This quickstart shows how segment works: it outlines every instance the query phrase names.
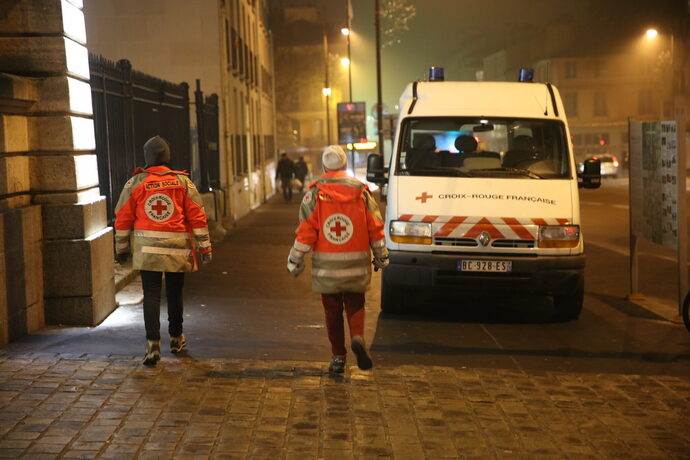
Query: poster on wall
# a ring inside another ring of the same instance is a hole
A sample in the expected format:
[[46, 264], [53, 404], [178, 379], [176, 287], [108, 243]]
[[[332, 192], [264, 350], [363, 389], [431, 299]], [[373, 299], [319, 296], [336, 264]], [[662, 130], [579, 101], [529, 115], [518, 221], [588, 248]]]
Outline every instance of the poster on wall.
[[337, 104], [338, 140], [338, 144], [346, 144], [351, 143], [366, 142], [366, 115], [364, 102], [342, 102]]
[[630, 122], [630, 173], [631, 215], [632, 233], [660, 245], [671, 248], [676, 248], [678, 243], [678, 179], [677, 130], [675, 121], [665, 121], [661, 122]]

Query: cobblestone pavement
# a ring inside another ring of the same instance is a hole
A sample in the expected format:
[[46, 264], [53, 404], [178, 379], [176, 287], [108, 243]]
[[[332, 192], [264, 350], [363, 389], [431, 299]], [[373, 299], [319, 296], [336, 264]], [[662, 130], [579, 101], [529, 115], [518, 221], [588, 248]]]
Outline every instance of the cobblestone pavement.
[[564, 373], [421, 366], [380, 366], [366, 373], [351, 367], [343, 377], [329, 377], [325, 363], [214, 359], [198, 361], [190, 357], [175, 358], [164, 352], [163, 362], [151, 369], [140, 366], [138, 357], [0, 352], [0, 457], [49, 458], [203, 458], [330, 459], [551, 458], [690, 458], [690, 378], [609, 374]]

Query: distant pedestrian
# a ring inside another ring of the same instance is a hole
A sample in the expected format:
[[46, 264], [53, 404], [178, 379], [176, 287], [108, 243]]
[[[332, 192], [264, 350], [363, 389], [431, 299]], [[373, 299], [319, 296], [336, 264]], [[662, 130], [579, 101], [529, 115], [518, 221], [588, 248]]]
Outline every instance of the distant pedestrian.
[[294, 163], [290, 160], [285, 152], [283, 152], [277, 165], [275, 178], [280, 179], [283, 196], [286, 203], [292, 200], [292, 180], [295, 174], [295, 168]]
[[295, 176], [300, 182], [300, 194], [304, 189], [304, 183], [306, 179], [308, 172], [308, 166], [301, 155], [295, 166]]
[[300, 223], [296, 231], [297, 236], [288, 258], [287, 271], [296, 277], [304, 270], [304, 257], [312, 249], [312, 290], [322, 296], [327, 331], [333, 354], [329, 367], [329, 372], [340, 373], [345, 371], [346, 353], [344, 331], [343, 310], [347, 318], [351, 340], [351, 346], [360, 369], [370, 369], [373, 364], [364, 340], [364, 293], [371, 279], [370, 248], [374, 255], [373, 264], [378, 269], [388, 265], [388, 252], [385, 246], [383, 223], [379, 209], [367, 186], [356, 179], [347, 176], [345, 170], [347, 163], [346, 154], [340, 146], [329, 146], [323, 151], [322, 160], [325, 175], [310, 185], [302, 201], [299, 214]]
[[[153, 366], [160, 360], [160, 309], [162, 278], [165, 274], [170, 343], [170, 351], [177, 354], [186, 346], [186, 339], [183, 333], [183, 295], [184, 273], [194, 271], [198, 268], [192, 236], [200, 252], [203, 264], [211, 261], [212, 251], [203, 203], [199, 194], [186, 172], [174, 171], [169, 168], [170, 150], [166, 141], [158, 135], [146, 141], [144, 148], [145, 168], [136, 170], [123, 189], [116, 207], [115, 235], [116, 243], [116, 258], [121, 264], [133, 253], [133, 268], [140, 271], [144, 295], [143, 305], [147, 344], [143, 364]], [[130, 246], [130, 234], [133, 229], [133, 250]]]

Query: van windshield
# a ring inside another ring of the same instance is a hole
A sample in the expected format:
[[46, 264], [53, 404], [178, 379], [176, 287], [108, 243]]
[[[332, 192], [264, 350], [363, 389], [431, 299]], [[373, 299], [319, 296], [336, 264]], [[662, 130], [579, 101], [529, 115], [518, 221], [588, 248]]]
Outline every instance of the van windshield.
[[400, 148], [395, 173], [401, 175], [424, 176], [454, 176], [539, 179], [557, 179], [570, 178], [569, 159], [564, 126], [562, 122], [550, 120], [528, 119], [446, 117], [409, 118], [403, 122]]

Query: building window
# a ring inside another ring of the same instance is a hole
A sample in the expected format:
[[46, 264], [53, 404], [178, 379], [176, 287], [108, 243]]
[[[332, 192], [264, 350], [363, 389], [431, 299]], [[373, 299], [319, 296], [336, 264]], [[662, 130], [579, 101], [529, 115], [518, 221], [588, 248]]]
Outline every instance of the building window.
[[665, 99], [663, 102], [663, 109], [664, 117], [670, 118], [674, 116], [674, 110], [673, 101], [669, 99]]
[[606, 94], [601, 91], [597, 91], [594, 95], [594, 110], [593, 112], [594, 116], [607, 116], [608, 114], [606, 100]]
[[287, 110], [290, 111], [299, 111], [300, 103], [300, 96], [299, 91], [295, 90], [289, 93], [288, 98], [288, 105]]
[[226, 18], [224, 22], [225, 24], [225, 30], [226, 52], [226, 63], [228, 70], [231, 66], [231, 56], [232, 44], [230, 40], [230, 31], [229, 22]]
[[234, 161], [234, 172], [235, 176], [241, 176], [242, 172], [242, 165], [241, 144], [241, 140], [239, 135], [232, 135], [233, 141], [233, 147], [234, 153], [233, 157]]
[[603, 62], [601, 60], [597, 59], [593, 62], [593, 76], [596, 78], [601, 77], [602, 73]]
[[563, 101], [568, 117], [577, 117], [578, 115], [577, 92], [571, 92], [569, 93], [564, 93], [563, 97]]
[[564, 78], [571, 79], [572, 79], [576, 78], [577, 74], [577, 67], [576, 62], [572, 61], [565, 63], [565, 73]]
[[638, 114], [643, 115], [651, 114], [653, 110], [652, 103], [652, 91], [649, 89], [641, 89], [638, 94]]
[[243, 175], [247, 175], [249, 171], [249, 141], [247, 134], [242, 134], [242, 171]]
[[239, 41], [238, 34], [233, 26], [231, 29], [231, 66], [234, 71], [239, 70], [239, 56], [238, 58]]

